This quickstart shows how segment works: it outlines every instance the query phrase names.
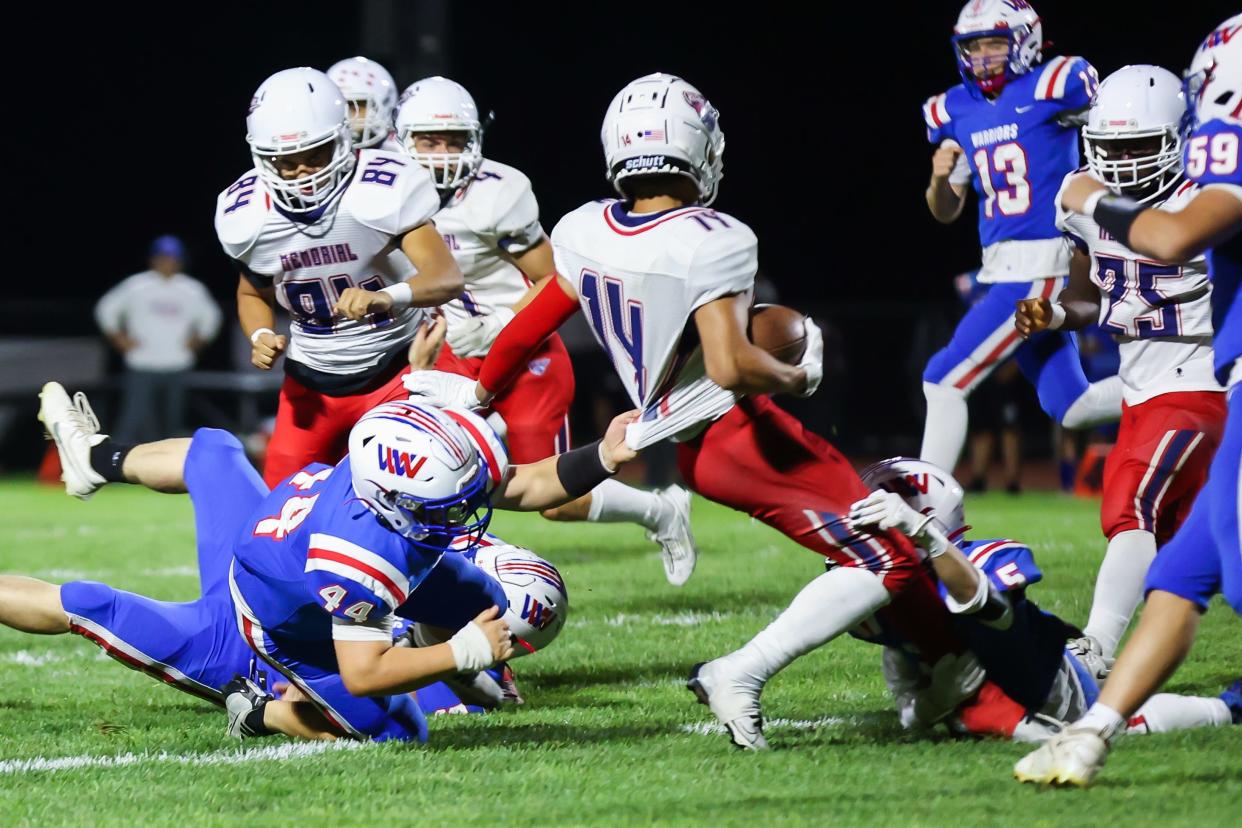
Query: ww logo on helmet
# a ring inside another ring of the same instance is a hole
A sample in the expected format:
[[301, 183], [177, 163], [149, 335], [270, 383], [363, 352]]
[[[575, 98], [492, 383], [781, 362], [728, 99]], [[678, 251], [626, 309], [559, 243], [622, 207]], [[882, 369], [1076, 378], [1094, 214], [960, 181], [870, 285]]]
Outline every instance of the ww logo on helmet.
[[396, 475], [414, 478], [428, 458], [424, 457], [412, 456], [406, 452], [398, 451], [377, 443], [379, 466], [381, 471], [388, 471]]

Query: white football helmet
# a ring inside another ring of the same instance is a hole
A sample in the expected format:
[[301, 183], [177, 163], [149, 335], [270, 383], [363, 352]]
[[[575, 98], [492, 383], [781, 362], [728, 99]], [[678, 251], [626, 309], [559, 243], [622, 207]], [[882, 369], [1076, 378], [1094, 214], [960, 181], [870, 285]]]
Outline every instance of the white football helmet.
[[604, 118], [601, 136], [606, 162], [606, 177], [622, 197], [627, 197], [622, 183], [631, 177], [652, 174], [675, 174], [690, 178], [698, 187], [701, 203], [708, 205], [714, 201], [722, 175], [725, 140], [719, 124], [719, 113], [696, 88], [680, 78], [669, 74], [655, 73], [632, 81], [614, 97]]
[[1185, 93], [1189, 128], [1214, 119], [1242, 121], [1242, 13], [1227, 19], [1208, 35], [1198, 48], [1184, 76]]
[[911, 507], [922, 514], [933, 513], [944, 529], [950, 540], [957, 541], [971, 528], [965, 523], [964, 506], [964, 490], [953, 476], [937, 465], [914, 458], [897, 457], [881, 461], [866, 468], [860, 474], [862, 480], [871, 490], [880, 489], [896, 493]]
[[339, 87], [347, 102], [354, 146], [358, 148], [369, 148], [378, 146], [387, 138], [391, 130], [393, 114], [397, 99], [397, 87], [391, 74], [381, 65], [365, 57], [358, 56], [339, 61], [328, 68], [327, 75]]
[[514, 658], [544, 649], [556, 638], [564, 625], [569, 611], [569, 603], [564, 581], [555, 566], [527, 549], [506, 545], [488, 545], [485, 538], [484, 543], [470, 553], [477, 565], [500, 582], [508, 598], [509, 606], [504, 616], [512, 633], [518, 640], [518, 646], [514, 648]]
[[[998, 94], [1008, 81], [1017, 76], [1027, 73], [1042, 60], [1043, 34], [1039, 16], [1026, 0], [971, 0], [962, 9], [955, 25], [952, 41], [961, 76], [973, 93], [991, 95]], [[1005, 71], [998, 75], [981, 78], [975, 76], [973, 62], [967, 48], [967, 42], [980, 37], [1004, 37], [1010, 41]]]
[[448, 410], [396, 400], [376, 407], [365, 413], [350, 431], [348, 445], [353, 487], [356, 496], [393, 529], [421, 548], [441, 551], [460, 536], [481, 537], [490, 519], [489, 486], [492, 470], [469, 431]]
[[[344, 98], [338, 87], [323, 73], [308, 66], [279, 71], [262, 83], [253, 95], [247, 120], [247, 139], [257, 172], [278, 204], [289, 212], [309, 212], [324, 203], [348, 180], [355, 163]], [[283, 157], [324, 147], [323, 163], [316, 171], [293, 179], [283, 178], [277, 166]]]
[[1117, 193], [1124, 193], [1142, 202], [1157, 200], [1179, 182], [1183, 172], [1181, 130], [1185, 114], [1185, 100], [1181, 82], [1174, 74], [1158, 66], [1132, 64], [1111, 74], [1099, 86], [1082, 132], [1087, 163], [1092, 176]]
[[[396, 118], [397, 137], [405, 151], [419, 163], [430, 170], [437, 188], [442, 195], [451, 194], [471, 181], [483, 160], [483, 129], [475, 102], [467, 90], [458, 83], [439, 75], [414, 82], [402, 92]], [[418, 134], [444, 132], [465, 132], [466, 144], [461, 153], [422, 153], [415, 151], [414, 140]]]

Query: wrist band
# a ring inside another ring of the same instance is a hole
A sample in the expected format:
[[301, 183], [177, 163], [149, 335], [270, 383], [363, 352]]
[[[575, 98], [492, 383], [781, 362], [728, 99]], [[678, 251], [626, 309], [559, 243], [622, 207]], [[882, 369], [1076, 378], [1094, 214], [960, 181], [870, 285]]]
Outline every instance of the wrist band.
[[559, 481], [569, 496], [575, 498], [585, 494], [610, 477], [615, 473], [615, 469], [610, 471], [603, 458], [602, 449], [602, 439], [591, 444], [558, 455], [556, 470]]
[[1137, 218], [1146, 208], [1128, 197], [1107, 194], [1097, 201], [1091, 214], [1096, 223], [1123, 245], [1130, 247], [1129, 235], [1132, 225]]
[[393, 301], [392, 310], [404, 310], [410, 307], [413, 301], [413, 294], [412, 289], [408, 282], [403, 281], [383, 288], [380, 291], [389, 295]]
[[1084, 215], [1092, 216], [1097, 205], [1101, 198], [1108, 194], [1109, 190], [1103, 189], [1092, 193], [1085, 199], [1081, 213]]
[[250, 340], [252, 344], [257, 344], [257, 340], [260, 335], [266, 333], [276, 336], [276, 334], [272, 329], [265, 327], [261, 327], [252, 332], [250, 336]]
[[1066, 317], [1066, 312], [1062, 304], [1058, 303], [1051, 303], [1051, 318], [1048, 327], [1049, 330], [1056, 330], [1061, 328], [1065, 321]]

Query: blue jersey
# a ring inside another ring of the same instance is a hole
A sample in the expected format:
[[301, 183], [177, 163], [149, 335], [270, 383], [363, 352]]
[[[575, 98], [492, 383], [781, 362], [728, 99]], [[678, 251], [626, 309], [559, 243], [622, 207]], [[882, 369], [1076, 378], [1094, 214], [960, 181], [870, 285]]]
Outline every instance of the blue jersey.
[[[1242, 232], [1238, 232], [1208, 252], [1208, 270], [1213, 284], [1212, 297], [1215, 363], [1216, 379], [1223, 385], [1227, 383], [1232, 366], [1242, 357]], [[1199, 125], [1186, 143], [1184, 160], [1187, 178], [1203, 187], [1214, 185], [1242, 186], [1242, 124], [1216, 119]]]
[[978, 221], [981, 244], [985, 248], [1000, 241], [1056, 239], [1061, 235], [1055, 225], [1054, 198], [1065, 176], [1079, 167], [1078, 133], [1075, 125], [1064, 121], [1065, 116], [1088, 108], [1098, 82], [1096, 70], [1081, 57], [1058, 57], [1008, 82], [995, 100], [980, 98], [964, 83], [928, 100], [923, 109], [929, 141], [937, 145], [950, 138], [962, 147], [978, 199]]
[[439, 561], [442, 554], [421, 549], [381, 522], [354, 494], [348, 456], [334, 467], [313, 463], [277, 486], [252, 515], [234, 551], [233, 577], [240, 609], [269, 633], [304, 640], [331, 641], [333, 618], [346, 623], [375, 622], [392, 614]]

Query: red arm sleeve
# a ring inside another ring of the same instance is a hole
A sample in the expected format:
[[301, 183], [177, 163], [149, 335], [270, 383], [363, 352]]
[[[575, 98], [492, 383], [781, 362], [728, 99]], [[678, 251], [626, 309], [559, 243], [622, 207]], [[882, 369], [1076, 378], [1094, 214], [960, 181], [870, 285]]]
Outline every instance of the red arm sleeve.
[[478, 382], [490, 393], [496, 394], [505, 388], [544, 340], [553, 333], [578, 310], [578, 303], [561, 288], [558, 279], [553, 278], [505, 327], [493, 343], [481, 368]]

